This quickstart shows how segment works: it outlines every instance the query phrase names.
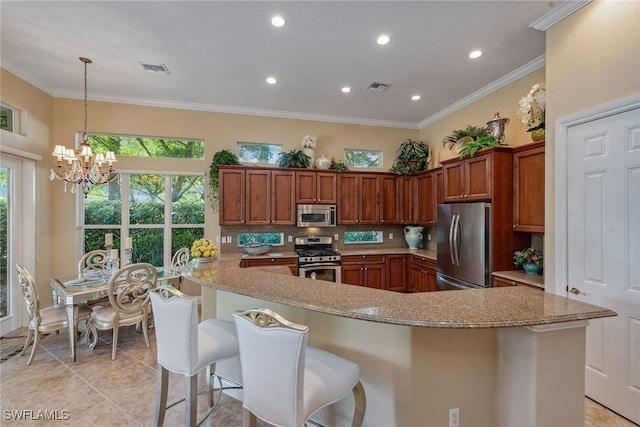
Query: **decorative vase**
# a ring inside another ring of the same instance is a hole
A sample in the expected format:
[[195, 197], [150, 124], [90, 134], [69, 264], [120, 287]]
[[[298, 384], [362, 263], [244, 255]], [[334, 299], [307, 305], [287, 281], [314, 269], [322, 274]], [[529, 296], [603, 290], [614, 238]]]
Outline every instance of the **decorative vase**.
[[542, 129], [538, 129], [531, 132], [531, 140], [535, 142], [545, 140], [545, 130], [543, 127]]
[[526, 275], [527, 274], [534, 275], [539, 275], [541, 271], [540, 267], [533, 263], [527, 263], [523, 264], [523, 266]]
[[404, 236], [407, 243], [410, 249], [418, 249], [419, 245], [422, 241], [423, 236], [421, 233], [424, 229], [424, 227], [418, 226], [406, 226], [404, 229]]
[[316, 168], [321, 169], [329, 169], [331, 165], [331, 159], [324, 155], [320, 155], [316, 160], [315, 164]]
[[303, 151], [310, 159], [310, 167], [313, 167], [315, 160], [315, 149], [311, 148], [304, 148]]

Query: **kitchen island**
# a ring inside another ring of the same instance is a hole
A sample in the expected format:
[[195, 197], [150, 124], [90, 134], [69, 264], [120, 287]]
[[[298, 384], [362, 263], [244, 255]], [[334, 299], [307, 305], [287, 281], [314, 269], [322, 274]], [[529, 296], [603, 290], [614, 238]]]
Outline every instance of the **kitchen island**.
[[[204, 314], [230, 319], [234, 311], [257, 307], [272, 308], [290, 320], [310, 326], [309, 342], [359, 363], [368, 401], [365, 426], [415, 426], [448, 425], [448, 409], [460, 408], [461, 426], [583, 425], [584, 412], [584, 377], [585, 329], [588, 319], [615, 315], [613, 311], [524, 287], [500, 288], [406, 294], [301, 278], [287, 274], [286, 268], [256, 269], [238, 267], [240, 255], [221, 255], [217, 262], [202, 265], [190, 264], [183, 274], [188, 279], [203, 286]], [[347, 425], [352, 403], [347, 397], [316, 418], [331, 425]], [[220, 370], [233, 379], [240, 380], [237, 360], [220, 365]]]

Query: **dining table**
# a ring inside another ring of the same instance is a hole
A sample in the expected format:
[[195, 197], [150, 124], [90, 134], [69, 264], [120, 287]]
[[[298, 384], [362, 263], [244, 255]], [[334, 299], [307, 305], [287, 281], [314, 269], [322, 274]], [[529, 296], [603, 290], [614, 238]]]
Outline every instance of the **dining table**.
[[[85, 302], [102, 298], [108, 296], [108, 290], [111, 277], [108, 273], [101, 271], [84, 272], [84, 277], [80, 278], [76, 275], [58, 278], [54, 277], [50, 280], [54, 301], [65, 305], [66, 309], [68, 324], [69, 338], [72, 360], [76, 362], [76, 342], [75, 331], [77, 331], [78, 321], [78, 304]], [[157, 284], [170, 281], [175, 280], [180, 278], [180, 273], [170, 271], [158, 270]]]

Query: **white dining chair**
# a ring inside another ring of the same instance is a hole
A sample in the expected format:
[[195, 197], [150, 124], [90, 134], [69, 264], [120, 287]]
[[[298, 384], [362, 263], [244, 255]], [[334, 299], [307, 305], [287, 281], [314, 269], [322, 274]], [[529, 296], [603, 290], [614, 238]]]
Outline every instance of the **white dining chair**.
[[359, 379], [359, 368], [357, 364], [334, 354], [317, 348], [307, 346], [308, 327], [290, 322], [270, 309], [253, 309], [234, 313], [238, 336], [244, 393], [243, 410], [243, 426], [255, 426], [257, 417], [268, 423], [278, 426], [295, 427], [301, 426], [317, 411], [341, 399], [351, 392], [354, 396], [355, 404], [352, 426], [356, 427], [362, 425], [366, 407], [366, 397], [364, 389]]
[[135, 263], [120, 269], [111, 277], [107, 291], [109, 302], [109, 306], [94, 306], [89, 318], [86, 339], [87, 344], [92, 350], [98, 344], [98, 330], [113, 329], [112, 360], [116, 360], [119, 327], [141, 324], [146, 346], [150, 347], [148, 332], [149, 306], [149, 293], [156, 285], [158, 274], [156, 269], [153, 265], [146, 263]]
[[[215, 373], [215, 363], [238, 355], [238, 343], [235, 324], [231, 321], [208, 319], [198, 323], [197, 318], [198, 303], [197, 298], [186, 295], [169, 285], [163, 285], [153, 290], [150, 295], [154, 318], [156, 335], [158, 372], [156, 405], [154, 421], [155, 426], [163, 426], [166, 410], [185, 400], [185, 426], [196, 426], [197, 408], [197, 373], [206, 367], [209, 410], [205, 416], [205, 419], [216, 406], [223, 388], [221, 379]], [[169, 371], [183, 375], [185, 380], [185, 398], [167, 406], [168, 380]], [[214, 402], [214, 378], [218, 378], [220, 386], [220, 394]], [[240, 388], [236, 385], [225, 388]]]
[[[69, 325], [67, 315], [66, 307], [63, 305], [55, 305], [44, 308], [41, 308], [36, 285], [34, 279], [27, 269], [17, 263], [18, 278], [29, 316], [29, 322], [26, 340], [21, 355], [25, 354], [33, 338], [33, 347], [27, 365], [31, 364], [39, 347], [43, 333], [49, 333], [57, 331], [66, 327], [74, 328], [74, 338], [77, 333], [77, 324]], [[86, 306], [78, 306], [78, 312], [77, 321], [86, 320], [90, 313], [90, 309]]]

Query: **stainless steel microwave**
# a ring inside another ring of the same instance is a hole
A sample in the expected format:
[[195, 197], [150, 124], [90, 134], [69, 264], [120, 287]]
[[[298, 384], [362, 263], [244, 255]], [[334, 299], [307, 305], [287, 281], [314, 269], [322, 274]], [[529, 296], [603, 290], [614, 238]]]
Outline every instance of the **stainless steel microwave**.
[[297, 227], [331, 227], [336, 226], [336, 205], [310, 204], [297, 204]]

